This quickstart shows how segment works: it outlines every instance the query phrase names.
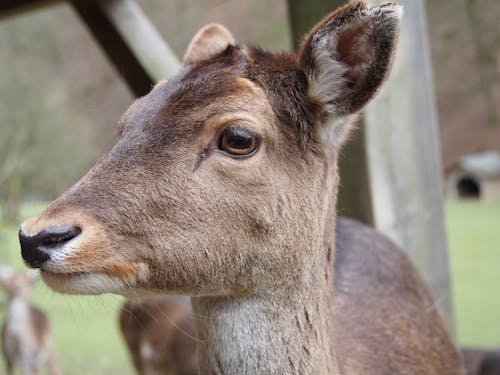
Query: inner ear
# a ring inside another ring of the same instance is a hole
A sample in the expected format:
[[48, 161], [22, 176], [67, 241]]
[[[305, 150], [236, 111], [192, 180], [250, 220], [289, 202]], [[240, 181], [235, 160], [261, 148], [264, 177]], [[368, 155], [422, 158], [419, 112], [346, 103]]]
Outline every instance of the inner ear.
[[228, 46], [236, 44], [235, 40], [231, 33], [223, 26], [217, 23], [213, 23], [205, 26], [197, 32], [197, 33], [193, 38], [184, 57], [183, 62], [185, 65], [208, 59], [226, 50]]
[[345, 31], [339, 35], [337, 43], [337, 54], [340, 61], [351, 67], [369, 63], [374, 54], [374, 48], [368, 41], [369, 35], [371, 34], [370, 25], [366, 22], [360, 22], [359, 24]]
[[394, 4], [386, 3], [369, 8], [364, 1], [355, 1], [332, 13], [316, 26], [306, 38], [299, 54], [299, 60], [309, 78], [309, 95], [323, 105], [326, 114], [341, 116], [350, 115], [360, 110], [375, 94], [385, 78], [390, 67], [398, 33], [399, 22], [402, 12], [400, 7]]

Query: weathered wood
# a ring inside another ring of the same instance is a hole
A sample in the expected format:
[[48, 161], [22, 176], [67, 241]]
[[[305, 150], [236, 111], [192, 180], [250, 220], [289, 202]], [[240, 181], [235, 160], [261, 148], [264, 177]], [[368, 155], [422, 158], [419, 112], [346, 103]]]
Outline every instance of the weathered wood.
[[423, 0], [401, 0], [405, 13], [403, 20], [400, 41], [391, 75], [379, 94], [364, 111], [369, 176], [374, 206], [375, 226], [390, 237], [407, 251], [433, 290], [447, 318], [450, 329], [453, 325], [446, 236], [442, 198], [441, 175], [437, 114], [435, 103], [431, 63], [424, 4]]
[[180, 67], [179, 60], [172, 50], [134, 0], [104, 0], [99, 2], [103, 10], [127, 44], [144, 67], [148, 74], [155, 81], [170, 77], [177, 73]]
[[340, 176], [341, 176], [337, 207], [338, 215], [354, 218], [362, 222], [371, 226], [375, 226], [373, 209], [374, 208], [368, 169], [367, 153], [365, 145], [367, 141], [364, 122], [364, 118], [360, 118], [358, 127], [350, 137], [349, 141], [341, 152], [339, 159]]
[[0, 0], [0, 19], [20, 14], [29, 11], [36, 10], [43, 7], [60, 3], [64, 0]]
[[288, 10], [290, 19], [292, 39], [295, 47], [298, 47], [304, 36], [320, 19], [337, 7], [346, 2], [342, 0], [330, 0], [332, 1], [322, 0], [309, 1], [299, 0], [288, 0]]
[[91, 32], [115, 67], [125, 80], [133, 93], [137, 96], [142, 96], [149, 92], [154, 84], [160, 79], [169, 77], [176, 73], [180, 65], [175, 55], [164, 41], [136, 3], [132, 0], [102, 0], [98, 1], [84, 0], [72, 0], [71, 3], [76, 11], [89, 28]]

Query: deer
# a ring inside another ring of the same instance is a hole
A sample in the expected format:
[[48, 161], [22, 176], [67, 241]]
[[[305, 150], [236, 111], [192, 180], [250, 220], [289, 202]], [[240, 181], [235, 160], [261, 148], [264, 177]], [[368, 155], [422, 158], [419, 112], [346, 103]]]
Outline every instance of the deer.
[[62, 293], [88, 294], [115, 293], [125, 296], [156, 294], [190, 295], [198, 336], [198, 367], [201, 374], [465, 374], [462, 364], [432, 293], [403, 251], [377, 231], [350, 219], [337, 218], [336, 205], [339, 184], [338, 161], [341, 148], [355, 124], [356, 115], [377, 92], [390, 69], [398, 36], [402, 7], [389, 2], [370, 7], [363, 1], [354, 1], [329, 14], [306, 35], [297, 54], [268, 52], [259, 48], [237, 43], [231, 33], [220, 24], [208, 24], [195, 35], [186, 51], [180, 71], [169, 80], [159, 82], [149, 94], [136, 100], [119, 121], [119, 140], [78, 182], [38, 215], [21, 223], [19, 234], [22, 258], [29, 267], [39, 268], [46, 285]]
[[30, 302], [30, 295], [31, 289], [38, 276], [38, 272], [16, 273], [9, 266], [0, 266], [0, 282], [8, 296], [8, 307], [2, 329], [2, 350], [6, 365], [7, 375], [13, 374], [16, 367], [20, 368], [25, 375], [38, 375], [45, 364], [51, 375], [59, 375], [60, 371], [53, 348], [52, 335], [48, 318], [45, 313]]
[[138, 301], [127, 301], [120, 310], [119, 315], [120, 329], [127, 345], [134, 367], [139, 375], [197, 375], [196, 352], [196, 332], [189, 302], [183, 299], [167, 296], [156, 296], [142, 299]]
[[492, 351], [494, 350], [486, 352], [482, 360], [481, 365], [479, 369], [479, 375], [500, 375], [500, 351], [496, 350], [497, 351]]
[[500, 375], [500, 350], [490, 350], [466, 348], [461, 349], [461, 353], [464, 363], [467, 375]]

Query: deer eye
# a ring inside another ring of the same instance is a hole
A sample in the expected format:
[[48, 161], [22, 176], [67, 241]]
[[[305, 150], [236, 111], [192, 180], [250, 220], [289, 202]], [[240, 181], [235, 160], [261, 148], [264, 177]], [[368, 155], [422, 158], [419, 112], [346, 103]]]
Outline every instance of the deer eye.
[[218, 149], [227, 153], [235, 157], [240, 157], [252, 155], [257, 150], [259, 143], [258, 137], [254, 134], [242, 128], [236, 127], [226, 127], [221, 133], [218, 140]]

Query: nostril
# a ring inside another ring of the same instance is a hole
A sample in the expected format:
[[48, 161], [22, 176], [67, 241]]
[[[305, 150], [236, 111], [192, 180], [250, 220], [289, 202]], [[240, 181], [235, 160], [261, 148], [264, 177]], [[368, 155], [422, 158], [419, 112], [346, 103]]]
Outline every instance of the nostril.
[[72, 227], [63, 231], [53, 230], [44, 230], [36, 235], [40, 237], [40, 246], [51, 248], [55, 248], [61, 246], [65, 243], [76, 237], [81, 233], [81, 229], [77, 227]]
[[26, 235], [21, 229], [19, 232], [19, 237], [21, 248], [22, 257], [27, 264], [32, 267], [37, 268], [50, 259], [52, 253], [69, 241], [78, 236], [82, 231], [80, 227], [64, 226], [66, 227], [45, 229], [32, 236]]

